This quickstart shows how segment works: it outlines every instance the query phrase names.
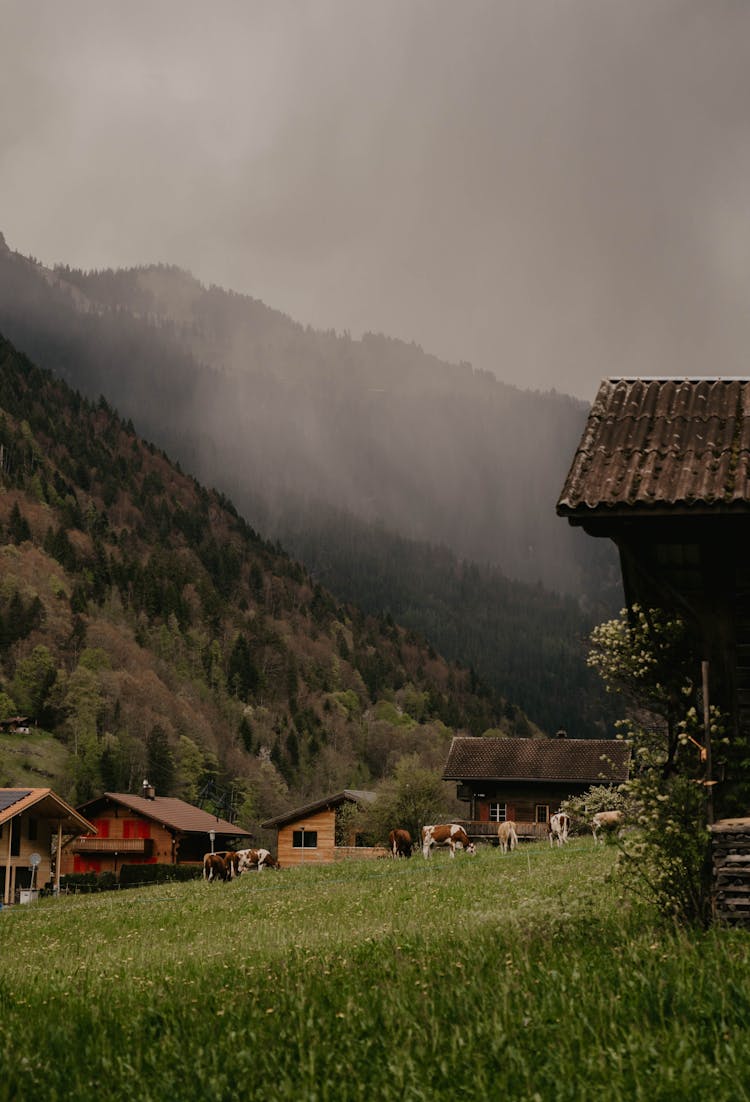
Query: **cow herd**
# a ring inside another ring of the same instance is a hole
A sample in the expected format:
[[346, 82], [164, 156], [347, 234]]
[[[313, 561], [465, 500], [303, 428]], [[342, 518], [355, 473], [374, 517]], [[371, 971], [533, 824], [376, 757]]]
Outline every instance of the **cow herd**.
[[[260, 848], [206, 853], [203, 860], [203, 878], [208, 881], [219, 880], [225, 881], [234, 879], [248, 870], [280, 869], [279, 861], [272, 856], [269, 850]], [[456, 848], [462, 849], [468, 854], [475, 854], [476, 848], [463, 826], [457, 823], [425, 825], [421, 831], [421, 846], [423, 857], [427, 859], [431, 856], [433, 848], [447, 847], [451, 858], [455, 857]], [[549, 817], [548, 834], [550, 846], [563, 846], [568, 840], [571, 824], [569, 814], [561, 811]], [[622, 824], [622, 811], [602, 811], [593, 816], [591, 826], [595, 843], [599, 842], [601, 833], [612, 832]], [[406, 829], [392, 829], [389, 835], [389, 849], [393, 858], [410, 858], [415, 847], [410, 834]], [[517, 825], [511, 820], [499, 823], [497, 830], [498, 845], [503, 853], [512, 852], [518, 844]]]

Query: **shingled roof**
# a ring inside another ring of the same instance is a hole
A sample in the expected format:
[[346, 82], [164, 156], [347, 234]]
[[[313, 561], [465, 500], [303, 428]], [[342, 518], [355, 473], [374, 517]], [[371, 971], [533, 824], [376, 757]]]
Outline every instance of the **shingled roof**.
[[609, 378], [602, 382], [556, 508], [560, 515], [600, 514], [687, 511], [691, 514], [742, 511], [750, 507], [750, 379], [683, 379]]
[[480, 737], [453, 737], [443, 775], [444, 780], [469, 781], [556, 781], [594, 784], [623, 783], [628, 777], [630, 746], [628, 742], [617, 740], [485, 738]]
[[376, 794], [369, 790], [351, 790], [342, 790], [342, 791], [290, 810], [261, 824], [263, 828], [270, 828], [282, 826], [299, 819], [304, 818], [321, 811], [334, 809], [347, 802], [357, 805], [365, 805], [373, 802]]
[[158, 822], [165, 827], [185, 834], [196, 833], [207, 833], [213, 830], [217, 836], [233, 837], [237, 836], [252, 837], [250, 833], [241, 827], [177, 798], [156, 796], [151, 799], [128, 793], [105, 792], [102, 797], [98, 797], [82, 806], [79, 810], [87, 814], [95, 814], [97, 806], [106, 800], [113, 802]]

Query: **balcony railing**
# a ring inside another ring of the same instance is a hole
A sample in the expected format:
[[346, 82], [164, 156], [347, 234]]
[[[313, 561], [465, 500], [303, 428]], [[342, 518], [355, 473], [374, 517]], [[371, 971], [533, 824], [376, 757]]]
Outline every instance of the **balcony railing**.
[[[490, 842], [497, 841], [498, 822], [463, 820], [455, 820], [463, 826], [470, 839], [475, 841]], [[514, 820], [517, 833], [519, 840], [548, 840], [548, 823], [527, 822]]]
[[150, 839], [133, 838], [129, 839], [119, 838], [103, 838], [80, 836], [72, 845], [72, 851], [80, 853], [133, 853], [144, 854], [148, 843]]

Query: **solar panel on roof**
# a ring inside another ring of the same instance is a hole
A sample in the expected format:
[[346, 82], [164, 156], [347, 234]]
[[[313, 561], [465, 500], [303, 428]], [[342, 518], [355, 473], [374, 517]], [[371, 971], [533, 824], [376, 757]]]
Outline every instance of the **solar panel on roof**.
[[0, 790], [0, 811], [3, 811], [30, 795], [31, 790], [17, 790], [7, 789], [5, 790]]

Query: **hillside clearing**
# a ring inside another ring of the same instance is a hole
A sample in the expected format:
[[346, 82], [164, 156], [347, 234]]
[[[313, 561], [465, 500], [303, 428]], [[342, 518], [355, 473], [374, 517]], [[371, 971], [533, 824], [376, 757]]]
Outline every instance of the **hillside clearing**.
[[475, 857], [391, 860], [247, 875], [230, 885], [190, 883], [49, 901], [0, 913], [0, 1098], [49, 1099], [186, 1099], [455, 1100], [501, 1093], [515, 1100], [621, 1098], [738, 1100], [748, 1094], [750, 939], [744, 932], [723, 930], [689, 936], [659, 927], [648, 911], [619, 903], [609, 876], [614, 851], [584, 838], [559, 851], [531, 844], [506, 857], [487, 847]]

